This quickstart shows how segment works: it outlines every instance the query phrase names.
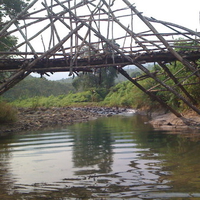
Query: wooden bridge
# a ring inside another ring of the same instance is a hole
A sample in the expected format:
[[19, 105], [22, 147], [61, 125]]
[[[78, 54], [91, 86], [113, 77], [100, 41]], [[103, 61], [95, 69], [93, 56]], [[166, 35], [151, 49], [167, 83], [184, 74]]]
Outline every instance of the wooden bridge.
[[[134, 79], [129, 76], [123, 68], [128, 65], [134, 65], [144, 72], [144, 76], [154, 79], [160, 87], [176, 96], [180, 100], [200, 115], [196, 100], [184, 87], [185, 79], [189, 85], [199, 84], [200, 74], [198, 61], [200, 57], [200, 50], [199, 46], [200, 38], [200, 33], [179, 25], [144, 16], [141, 12], [137, 10], [136, 5], [132, 4], [127, 0], [116, 1], [112, 0], [33, 0], [30, 4], [16, 16], [9, 15], [10, 19], [4, 22], [0, 31], [0, 37], [1, 45], [8, 50], [0, 51], [0, 71], [4, 76], [6, 73], [5, 79], [0, 81], [0, 94], [2, 94], [33, 72], [41, 74], [70, 71], [70, 75], [77, 74], [81, 72], [90, 72], [95, 73], [98, 68], [109, 67], [113, 67], [144, 92], [179, 117], [182, 116], [154, 93], [157, 86], [150, 88], [141, 84], [137, 78]], [[151, 71], [146, 67], [146, 63], [157, 63], [167, 76], [165, 80], [160, 79], [157, 75], [157, 71]], [[8, 46], [3, 42], [5, 38], [13, 35], [19, 39], [16, 45]], [[184, 67], [170, 70], [168, 63], [174, 62], [179, 61]], [[181, 71], [187, 70], [187, 74], [184, 78], [179, 76]], [[174, 82], [173, 87], [166, 83], [169, 79]]]

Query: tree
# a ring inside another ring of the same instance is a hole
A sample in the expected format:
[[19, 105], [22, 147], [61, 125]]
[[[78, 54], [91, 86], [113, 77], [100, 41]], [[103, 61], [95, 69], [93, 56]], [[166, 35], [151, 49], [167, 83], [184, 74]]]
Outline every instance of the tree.
[[72, 83], [73, 87], [78, 91], [83, 91], [88, 90], [92, 88], [96, 88], [98, 85], [98, 80], [97, 76], [93, 73], [90, 73], [86, 74], [81, 74], [79, 77], [75, 78], [73, 82]]
[[[4, 25], [4, 22], [6, 22], [8, 18], [6, 17], [11, 16], [15, 16], [20, 12], [27, 6], [27, 2], [31, 0], [0, 0], [0, 29], [2, 29]], [[13, 46], [17, 43], [17, 39], [15, 36], [7, 35], [9, 36], [1, 37], [0, 40], [0, 51], [4, 51], [8, 50], [11, 46]]]
[[[103, 45], [103, 48], [104, 52], [107, 56], [111, 56], [110, 57], [114, 55], [116, 55], [115, 51], [111, 46], [106, 43]], [[108, 41], [113, 44], [116, 48], [119, 48], [121, 46], [117, 43], [116, 42], [116, 41], [111, 39]]]
[[189, 41], [182, 39], [184, 38], [179, 38], [174, 44], [175, 50], [178, 51], [191, 51], [195, 50], [199, 47], [199, 43], [198, 43], [195, 41]]
[[[90, 73], [84, 74], [76, 78], [73, 82], [73, 86], [74, 86], [76, 90], [82, 91], [90, 89], [95, 89], [93, 88], [100, 89], [105, 89], [108, 93], [110, 87], [114, 86], [114, 82], [116, 77], [117, 77], [117, 72], [115, 68], [111, 67], [107, 67], [105, 66], [104, 68], [96, 69], [95, 68], [93, 73]], [[94, 44], [89, 47], [90, 46], [83, 46], [80, 51], [80, 57], [83, 58], [88, 58], [94, 56], [98, 52], [98, 48], [97, 44]], [[112, 57], [113, 55], [115, 56], [116, 54], [112, 47], [107, 44], [104, 44], [103, 47], [103, 54], [104, 54], [108, 57]], [[109, 40], [114, 46], [118, 48], [120, 47], [119, 44], [117, 44], [115, 40]]]
[[[31, 1], [29, 0], [0, 0], [0, 31], [3, 27], [4, 25], [4, 23], [7, 19], [7, 16], [15, 16], [20, 12], [26, 7], [28, 1]], [[8, 51], [9, 49], [17, 44], [17, 39], [15, 36], [7, 35], [9, 36], [0, 37], [0, 51]], [[0, 73], [0, 82], [8, 76], [9, 76], [9, 73], [2, 72], [4, 73]]]
[[65, 95], [73, 91], [73, 85], [72, 87], [71, 83], [67, 83], [56, 81], [52, 81], [48, 80], [45, 78], [37, 78], [30, 76], [27, 77], [27, 78], [23, 80], [12, 88], [2, 95], [3, 97], [4, 98], [9, 101], [13, 101], [17, 99], [24, 99], [33, 97], [38, 96], [42, 96], [47, 97], [52, 95], [57, 96], [61, 95]]
[[0, 14], [1, 22], [8, 16], [6, 15], [10, 15], [15, 16], [20, 12], [27, 6], [27, 2], [31, 1], [29, 0], [0, 0]]
[[[98, 51], [95, 45], [91, 45], [91, 47], [87, 46], [82, 46], [82, 48], [80, 50], [80, 57], [83, 58], [90, 58], [88, 57], [93, 56], [96, 54], [94, 53]], [[94, 48], [91, 48], [92, 47]]]
[[100, 87], [102, 87], [108, 90], [113, 86], [114, 86], [115, 79], [117, 76], [117, 70], [115, 68], [111, 67], [104, 67], [106, 68], [101, 68], [99, 74], [100, 72], [99, 79], [99, 83]]

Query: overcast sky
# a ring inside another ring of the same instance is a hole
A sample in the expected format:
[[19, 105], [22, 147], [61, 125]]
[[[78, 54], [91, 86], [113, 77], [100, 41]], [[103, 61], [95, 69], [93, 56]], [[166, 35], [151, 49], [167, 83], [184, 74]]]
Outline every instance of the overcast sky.
[[136, 8], [140, 11], [144, 13], [142, 14], [148, 17], [153, 17], [157, 19], [158, 19], [175, 23], [186, 27], [194, 30], [196, 29], [200, 29], [199, 17], [200, 7], [200, 0], [135, 0], [130, 2], [135, 2]]
[[[181, 25], [193, 30], [200, 30], [200, 0], [128, 0], [131, 2], [135, 2], [136, 9], [143, 13], [144, 16], [157, 18], [156, 19], [170, 22]], [[55, 73], [49, 77], [47, 77], [48, 79], [53, 80], [57, 80], [68, 77], [68, 73], [64, 72], [66, 73]], [[115, 0], [118, 1], [122, 1], [120, 0]]]

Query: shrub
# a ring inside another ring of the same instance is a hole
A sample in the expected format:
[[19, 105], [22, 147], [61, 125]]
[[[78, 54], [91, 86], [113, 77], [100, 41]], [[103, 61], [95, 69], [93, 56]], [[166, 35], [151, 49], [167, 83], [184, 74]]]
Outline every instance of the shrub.
[[17, 112], [12, 106], [5, 102], [0, 102], [0, 123], [7, 123], [16, 121], [17, 117]]
[[35, 110], [39, 107], [39, 97], [35, 96], [37, 97], [33, 97], [32, 100], [31, 104], [31, 108]]

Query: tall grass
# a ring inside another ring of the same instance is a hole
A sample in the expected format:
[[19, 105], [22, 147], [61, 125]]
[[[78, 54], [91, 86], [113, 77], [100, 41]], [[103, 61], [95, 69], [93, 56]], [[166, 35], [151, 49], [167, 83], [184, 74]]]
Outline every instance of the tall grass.
[[5, 123], [13, 122], [17, 120], [17, 110], [12, 107], [12, 106], [5, 102], [0, 102], [0, 124]]
[[28, 107], [34, 109], [38, 108], [39, 107], [60, 107], [77, 105], [84, 104], [89, 102], [91, 103], [98, 102], [101, 100], [101, 96], [96, 92], [92, 91], [83, 91], [85, 92], [76, 93], [72, 93], [65, 95], [54, 96], [52, 95], [48, 97], [43, 97], [41, 96], [19, 100], [21, 99], [13, 101], [12, 104], [13, 105], [17, 107]]

